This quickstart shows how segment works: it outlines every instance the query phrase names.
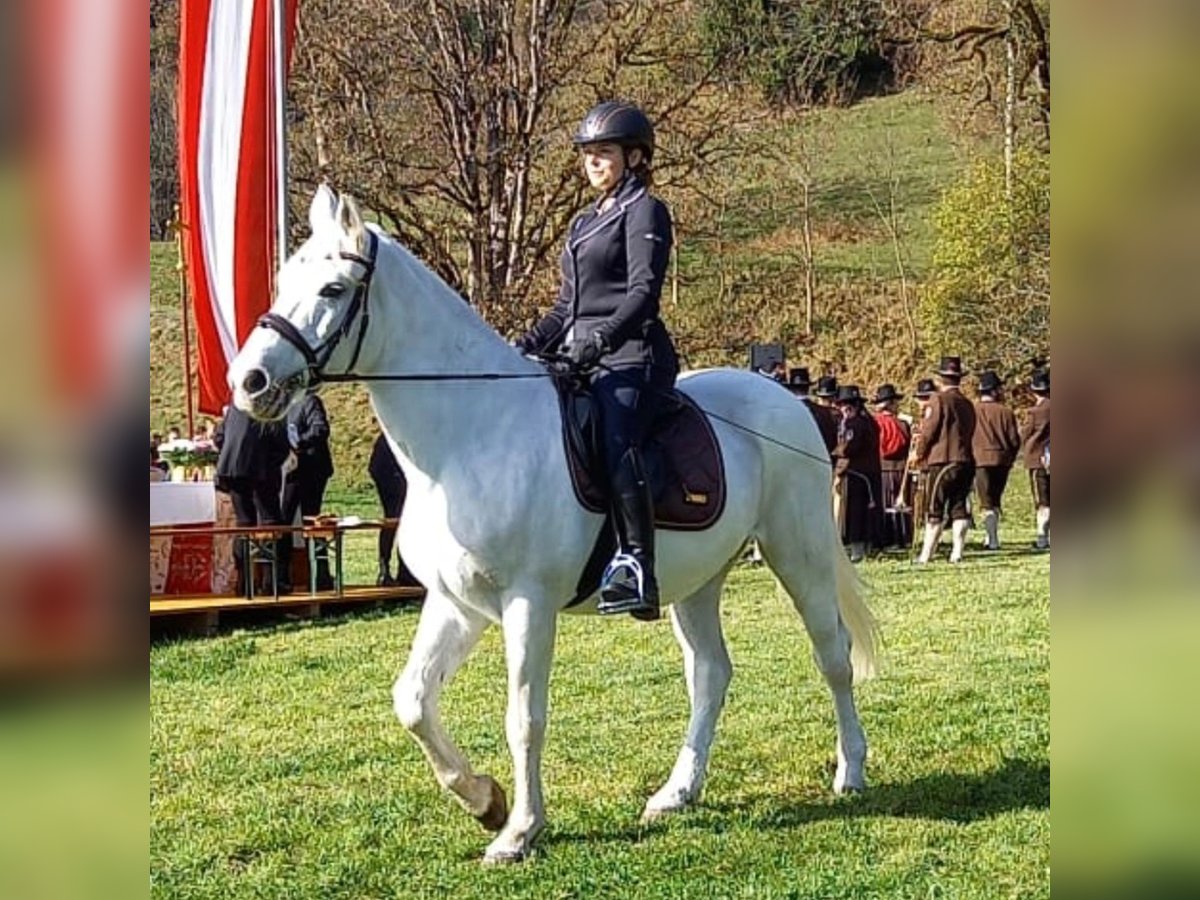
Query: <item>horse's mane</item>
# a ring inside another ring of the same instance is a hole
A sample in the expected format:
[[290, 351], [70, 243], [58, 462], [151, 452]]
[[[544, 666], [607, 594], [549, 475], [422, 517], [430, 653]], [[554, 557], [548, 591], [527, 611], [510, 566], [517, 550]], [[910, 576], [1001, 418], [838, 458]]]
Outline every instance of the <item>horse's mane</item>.
[[429, 288], [429, 295], [440, 303], [457, 304], [453, 313], [458, 320], [455, 324], [466, 328], [474, 335], [485, 337], [490, 341], [507, 347], [507, 341], [477, 311], [461, 294], [448, 285], [442, 277], [408, 249], [402, 242], [373, 223], [366, 225], [379, 238], [380, 246], [394, 250], [407, 278]]

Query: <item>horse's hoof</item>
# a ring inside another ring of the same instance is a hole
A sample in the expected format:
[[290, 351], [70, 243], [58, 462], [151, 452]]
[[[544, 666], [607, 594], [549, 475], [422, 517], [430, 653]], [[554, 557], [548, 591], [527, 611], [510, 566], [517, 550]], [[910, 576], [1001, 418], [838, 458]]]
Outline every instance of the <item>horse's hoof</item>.
[[481, 776], [488, 783], [490, 791], [490, 798], [488, 807], [482, 814], [475, 816], [484, 828], [490, 831], [500, 831], [504, 826], [508, 817], [507, 802], [505, 792], [491, 776]]
[[524, 862], [529, 856], [529, 852], [515, 851], [501, 851], [493, 853], [489, 851], [484, 856], [482, 860], [483, 864], [491, 866], [514, 865]]

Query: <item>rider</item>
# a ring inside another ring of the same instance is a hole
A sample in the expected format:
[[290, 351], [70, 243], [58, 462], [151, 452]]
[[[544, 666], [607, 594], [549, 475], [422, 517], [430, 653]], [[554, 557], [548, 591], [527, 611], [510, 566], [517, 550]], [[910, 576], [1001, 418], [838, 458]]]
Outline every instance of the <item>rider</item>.
[[672, 242], [672, 221], [667, 207], [649, 192], [655, 140], [653, 127], [645, 114], [632, 103], [610, 101], [597, 105], [587, 113], [572, 140], [582, 152], [583, 172], [600, 197], [573, 220], [561, 259], [562, 285], [555, 307], [516, 343], [523, 352], [534, 353], [560, 349], [581, 369], [599, 367], [590, 384], [600, 410], [604, 454], [620, 548], [604, 575], [598, 611], [603, 614], [628, 612], [645, 621], [659, 618], [659, 593], [654, 571], [654, 526], [652, 498], [642, 462], [642, 445], [662, 395], [672, 387], [679, 367], [674, 347], [659, 314], [660, 298]]

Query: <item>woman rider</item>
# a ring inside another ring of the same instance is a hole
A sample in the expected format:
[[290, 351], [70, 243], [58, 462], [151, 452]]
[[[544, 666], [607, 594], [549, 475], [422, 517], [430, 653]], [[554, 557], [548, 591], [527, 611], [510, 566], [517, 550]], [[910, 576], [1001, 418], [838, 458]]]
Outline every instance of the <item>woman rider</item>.
[[642, 445], [661, 398], [673, 385], [679, 366], [673, 344], [659, 316], [660, 298], [672, 242], [672, 222], [667, 206], [649, 193], [654, 142], [653, 126], [640, 108], [625, 102], [604, 102], [587, 112], [572, 141], [582, 151], [584, 175], [601, 196], [572, 222], [561, 261], [562, 285], [555, 307], [516, 343], [524, 353], [540, 353], [561, 349], [581, 370], [599, 367], [590, 384], [600, 411], [604, 454], [620, 548], [604, 575], [598, 612], [605, 614], [628, 612], [645, 621], [659, 618], [658, 588], [654, 572], [654, 526], [652, 498], [642, 463]]

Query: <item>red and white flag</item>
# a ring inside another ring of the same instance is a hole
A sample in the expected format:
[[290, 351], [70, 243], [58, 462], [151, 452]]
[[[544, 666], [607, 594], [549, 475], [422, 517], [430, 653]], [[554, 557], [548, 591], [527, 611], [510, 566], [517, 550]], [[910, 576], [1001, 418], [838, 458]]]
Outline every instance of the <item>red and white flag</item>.
[[199, 410], [215, 416], [229, 399], [226, 368], [260, 315], [269, 309], [276, 258], [277, 203], [280, 178], [276, 161], [280, 138], [274, 121], [282, 93], [275, 81], [274, 3], [283, 3], [284, 72], [295, 26], [296, 0], [183, 0], [181, 10], [179, 89], [179, 124], [181, 191], [185, 259], [198, 339]]

